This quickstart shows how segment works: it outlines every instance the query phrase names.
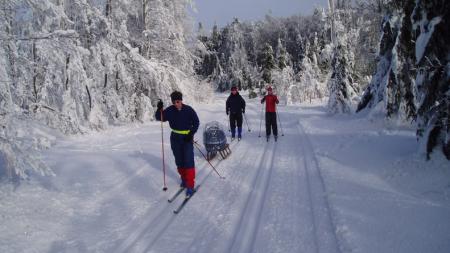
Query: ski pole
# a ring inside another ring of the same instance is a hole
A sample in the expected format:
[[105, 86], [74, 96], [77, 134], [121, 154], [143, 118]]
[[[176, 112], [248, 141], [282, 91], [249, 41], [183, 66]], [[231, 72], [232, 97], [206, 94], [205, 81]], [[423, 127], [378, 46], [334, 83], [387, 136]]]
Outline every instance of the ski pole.
[[206, 157], [199, 147], [199, 143], [198, 145], [197, 141], [194, 141], [195, 146], [200, 153], [201, 153], [204, 158], [209, 164], [218, 175], [220, 179], [225, 179], [225, 177], [221, 176], [219, 172], [216, 169]]
[[280, 117], [277, 109], [276, 115], [277, 113], [278, 120], [280, 123], [280, 125], [282, 136], [284, 136], [284, 134], [281, 119], [280, 121]]
[[261, 114], [260, 119], [260, 123], [259, 136], [257, 137], [261, 137], [261, 132], [262, 120], [264, 108], [264, 105], [262, 105]]
[[163, 191], [167, 191], [167, 189], [168, 189], [166, 184], [165, 161], [164, 145], [164, 141], [163, 124], [163, 111], [162, 109], [160, 110], [161, 116], [161, 141], [162, 145], [161, 146], [162, 152], [162, 156], [163, 174], [163, 183], [164, 181]]
[[249, 126], [247, 118], [245, 112], [244, 115], [243, 113], [246, 124], [248, 128], [248, 132], [251, 132], [251, 130]]

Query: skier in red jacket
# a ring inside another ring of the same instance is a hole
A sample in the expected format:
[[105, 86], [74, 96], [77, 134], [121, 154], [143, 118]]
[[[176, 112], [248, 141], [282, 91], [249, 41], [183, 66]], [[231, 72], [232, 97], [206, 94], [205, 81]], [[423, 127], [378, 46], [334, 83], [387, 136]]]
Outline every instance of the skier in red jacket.
[[277, 127], [277, 123], [276, 106], [279, 102], [279, 101], [276, 95], [273, 95], [272, 91], [272, 87], [269, 86], [267, 89], [267, 95], [262, 98], [261, 103], [262, 105], [265, 101], [266, 105], [265, 121], [266, 125], [266, 137], [268, 142], [271, 134], [271, 130], [273, 130], [273, 133], [275, 141], [277, 141], [278, 132]]

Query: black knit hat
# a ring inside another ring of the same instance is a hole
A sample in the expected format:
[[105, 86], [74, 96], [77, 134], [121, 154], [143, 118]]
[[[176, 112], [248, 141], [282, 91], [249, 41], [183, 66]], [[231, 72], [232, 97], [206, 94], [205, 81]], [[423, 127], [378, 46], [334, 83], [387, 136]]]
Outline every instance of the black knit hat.
[[173, 103], [177, 100], [182, 100], [182, 93], [178, 91], [173, 91], [175, 92], [172, 92], [170, 96], [171, 98], [172, 103]]

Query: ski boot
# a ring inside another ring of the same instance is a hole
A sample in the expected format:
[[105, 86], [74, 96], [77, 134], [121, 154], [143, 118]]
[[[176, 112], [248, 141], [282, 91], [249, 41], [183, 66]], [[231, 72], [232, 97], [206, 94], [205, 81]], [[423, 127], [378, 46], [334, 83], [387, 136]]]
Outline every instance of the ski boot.
[[266, 138], [268, 143], [269, 141], [269, 137], [271, 136], [267, 136]]
[[190, 198], [195, 192], [194, 188], [187, 188], [186, 191], [186, 198]]
[[274, 135], [274, 139], [276, 143], [277, 140], [277, 135]]

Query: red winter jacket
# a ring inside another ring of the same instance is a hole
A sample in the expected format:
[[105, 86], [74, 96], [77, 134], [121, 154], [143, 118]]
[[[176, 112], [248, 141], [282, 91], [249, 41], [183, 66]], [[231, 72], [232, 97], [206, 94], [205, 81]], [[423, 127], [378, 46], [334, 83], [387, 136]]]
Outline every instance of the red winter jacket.
[[277, 96], [273, 95], [267, 95], [261, 100], [261, 104], [262, 103], [266, 102], [266, 112], [276, 112], [276, 105], [274, 105], [279, 103]]

